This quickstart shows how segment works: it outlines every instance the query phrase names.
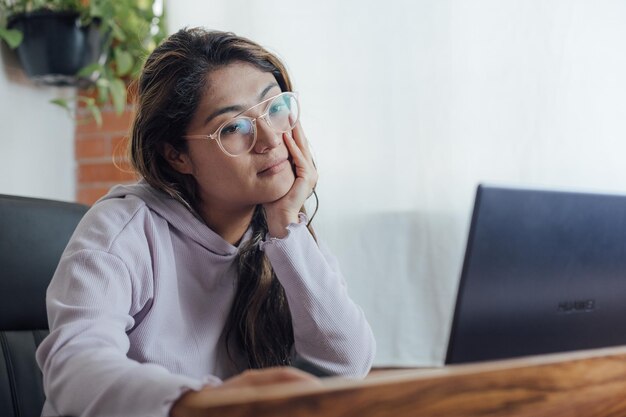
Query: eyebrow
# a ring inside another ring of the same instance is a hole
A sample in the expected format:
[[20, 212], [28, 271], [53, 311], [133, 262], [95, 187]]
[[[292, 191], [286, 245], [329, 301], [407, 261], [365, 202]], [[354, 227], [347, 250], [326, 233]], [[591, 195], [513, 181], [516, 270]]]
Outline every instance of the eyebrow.
[[[223, 114], [233, 112], [241, 113], [248, 109], [241, 105], [233, 105], [231, 106], [224, 107], [217, 110], [212, 113], [206, 118], [204, 122], [204, 127], [212, 120], [216, 117]], [[265, 96], [271, 89], [275, 87], [280, 87], [276, 82], [269, 84], [263, 89], [258, 98], [258, 101], [261, 102]]]

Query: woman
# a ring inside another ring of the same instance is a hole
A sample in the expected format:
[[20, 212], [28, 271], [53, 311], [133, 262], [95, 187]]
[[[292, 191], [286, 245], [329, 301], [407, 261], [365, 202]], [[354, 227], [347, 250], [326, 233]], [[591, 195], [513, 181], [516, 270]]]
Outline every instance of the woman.
[[371, 330], [360, 308], [351, 301], [334, 258], [317, 242], [302, 208], [314, 189], [318, 177], [299, 119], [299, 107], [286, 70], [277, 58], [255, 43], [229, 33], [184, 29], [173, 35], [150, 55], [139, 80], [137, 111], [131, 134], [131, 161], [143, 180], [134, 185], [115, 187], [85, 215], [67, 246], [47, 293], [50, 332], [37, 351], [47, 397], [43, 415], [103, 416], [108, 415], [149, 416], [182, 416], [197, 397], [219, 395], [223, 389], [288, 381], [316, 383], [314, 378], [289, 366], [294, 359], [303, 359], [331, 374], [362, 378], [369, 370], [376, 349]]

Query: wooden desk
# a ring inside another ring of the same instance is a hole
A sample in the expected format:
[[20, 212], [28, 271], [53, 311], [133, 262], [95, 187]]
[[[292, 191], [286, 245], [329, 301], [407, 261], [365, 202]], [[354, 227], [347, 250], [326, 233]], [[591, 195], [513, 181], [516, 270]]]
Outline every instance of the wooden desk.
[[626, 347], [531, 357], [511, 360], [452, 366], [425, 370], [397, 370], [376, 372], [363, 381], [351, 381], [338, 378], [326, 379], [323, 387], [315, 388], [292, 385], [279, 385], [263, 388], [240, 390], [217, 399], [206, 399], [197, 404], [197, 416], [246, 417], [286, 416], [295, 417], [379, 417], [387, 416], [452, 417], [504, 416], [551, 417], [609, 417], [626, 416]]

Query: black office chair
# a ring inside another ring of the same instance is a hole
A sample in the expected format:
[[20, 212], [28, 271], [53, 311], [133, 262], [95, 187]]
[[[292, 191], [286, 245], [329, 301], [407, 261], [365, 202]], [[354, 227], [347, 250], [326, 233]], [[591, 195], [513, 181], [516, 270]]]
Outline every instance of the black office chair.
[[89, 207], [79, 204], [40, 199], [0, 195], [0, 417], [39, 417], [45, 400], [42, 382], [42, 375], [35, 360], [36, 348], [48, 333], [48, 326], [45, 302], [45, 293], [63, 251], [76, 226]]

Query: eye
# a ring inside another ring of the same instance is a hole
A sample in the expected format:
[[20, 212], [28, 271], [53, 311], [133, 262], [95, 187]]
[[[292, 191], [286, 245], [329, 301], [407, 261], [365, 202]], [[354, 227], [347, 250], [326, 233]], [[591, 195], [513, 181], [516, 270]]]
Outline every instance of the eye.
[[241, 118], [240, 119], [236, 119], [232, 121], [223, 127], [220, 132], [221, 136], [242, 135], [246, 135], [250, 133], [252, 129], [252, 126], [250, 120]]
[[273, 101], [270, 106], [268, 113], [271, 115], [279, 113], [288, 111], [289, 107], [286, 102], [284, 97], [280, 97]]

